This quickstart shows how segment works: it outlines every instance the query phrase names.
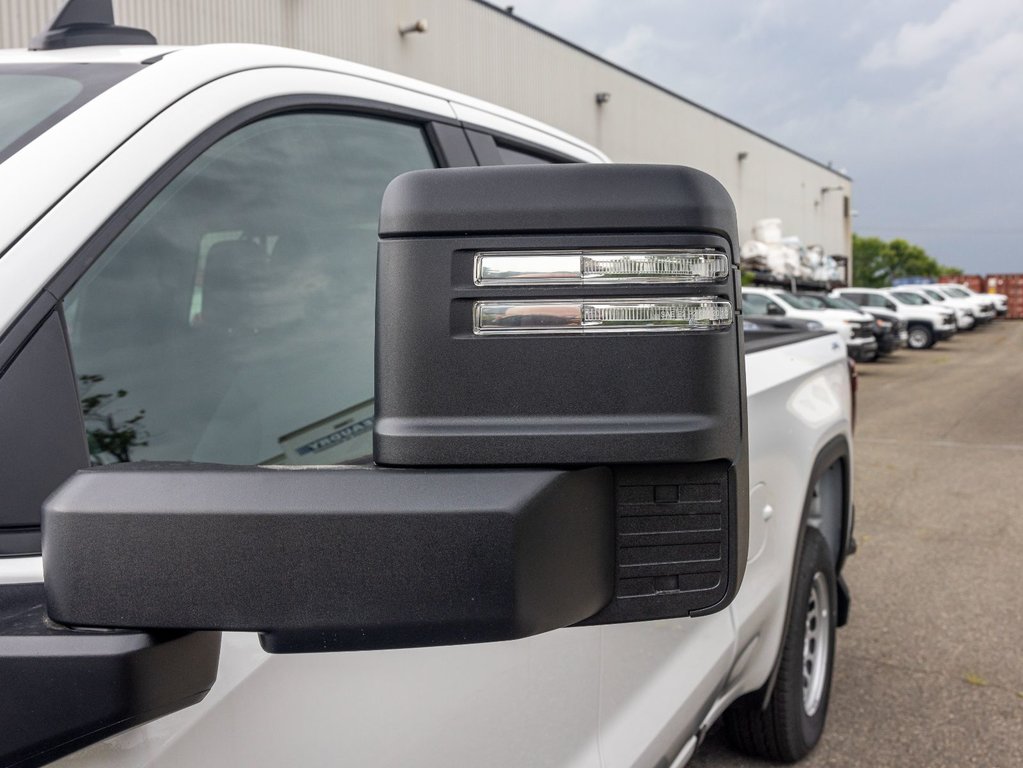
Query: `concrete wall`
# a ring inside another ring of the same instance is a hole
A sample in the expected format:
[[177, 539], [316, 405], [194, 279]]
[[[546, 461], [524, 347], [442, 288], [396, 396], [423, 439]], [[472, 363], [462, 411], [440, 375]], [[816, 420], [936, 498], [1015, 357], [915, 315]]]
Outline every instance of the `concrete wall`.
[[[526, 24], [516, 18], [476, 0], [114, 0], [118, 23], [150, 29], [161, 43], [254, 42], [290, 46], [344, 58], [426, 80], [530, 115], [597, 145], [618, 162], [684, 163], [712, 173], [726, 185], [737, 203], [741, 239], [748, 238], [753, 221], [767, 217], [782, 218], [786, 233], [800, 235], [806, 244], [823, 244], [826, 253], [851, 255], [851, 180], [840, 174]], [[0, 5], [0, 47], [23, 47], [59, 8], [63, 0], [1, 0]], [[428, 33], [399, 36], [398, 25], [427, 18]], [[595, 93], [610, 92], [610, 102], [597, 106]]]

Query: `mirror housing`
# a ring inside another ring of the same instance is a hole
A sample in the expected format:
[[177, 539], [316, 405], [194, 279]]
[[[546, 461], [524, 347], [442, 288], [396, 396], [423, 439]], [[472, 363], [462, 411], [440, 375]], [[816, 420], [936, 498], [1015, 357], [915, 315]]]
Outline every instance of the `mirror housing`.
[[511, 639], [579, 623], [606, 623], [702, 615], [725, 608], [739, 589], [747, 556], [748, 495], [744, 365], [734, 207], [722, 186], [703, 172], [671, 166], [558, 165], [432, 170], [400, 175], [385, 191], [381, 213], [377, 300], [375, 466], [295, 468], [216, 467], [138, 464], [80, 471], [46, 501], [42, 517], [46, 599], [53, 619], [75, 626], [258, 631], [272, 653], [402, 647]]
[[182, 630], [260, 631], [263, 648], [271, 652], [335, 651], [480, 642], [518, 638], [573, 624], [592, 615], [610, 600], [613, 583], [613, 540], [610, 471], [600, 468], [581, 470], [400, 470], [369, 467], [273, 468], [143, 463], [80, 471], [46, 501], [43, 557], [49, 614], [68, 625]]
[[578, 164], [413, 171], [397, 178], [387, 187], [382, 204], [378, 263], [375, 456], [378, 463], [395, 466], [608, 465], [614, 470], [616, 531], [615, 599], [589, 622], [631, 621], [697, 615], [725, 608], [739, 589], [747, 557], [748, 501], [745, 374], [735, 209], [724, 187], [706, 173], [676, 166]]

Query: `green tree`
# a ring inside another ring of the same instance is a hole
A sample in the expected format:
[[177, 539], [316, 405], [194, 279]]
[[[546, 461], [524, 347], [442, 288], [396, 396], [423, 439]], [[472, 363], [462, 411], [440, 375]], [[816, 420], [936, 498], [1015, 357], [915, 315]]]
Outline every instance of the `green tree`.
[[894, 278], [917, 276], [935, 279], [944, 275], [958, 275], [963, 273], [957, 268], [945, 267], [929, 256], [923, 248], [899, 238], [887, 242], [876, 237], [862, 237], [853, 234], [853, 285], [868, 287], [881, 287], [890, 286]]

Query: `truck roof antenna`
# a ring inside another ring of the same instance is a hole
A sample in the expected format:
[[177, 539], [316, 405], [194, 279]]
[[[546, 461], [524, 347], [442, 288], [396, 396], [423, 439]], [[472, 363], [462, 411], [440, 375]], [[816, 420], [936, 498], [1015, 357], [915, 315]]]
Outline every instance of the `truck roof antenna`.
[[112, 0], [68, 0], [47, 29], [32, 39], [29, 45], [29, 50], [48, 50], [101, 45], [153, 45], [157, 42], [154, 36], [146, 30], [115, 25]]

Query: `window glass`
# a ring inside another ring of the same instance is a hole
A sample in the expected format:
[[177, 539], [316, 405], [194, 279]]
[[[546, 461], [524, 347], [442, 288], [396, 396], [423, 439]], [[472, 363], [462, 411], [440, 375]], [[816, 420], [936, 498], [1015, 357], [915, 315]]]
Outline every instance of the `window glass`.
[[946, 297], [942, 295], [936, 291], [932, 290], [924, 290], [925, 294], [936, 301], [942, 302], [946, 301]]
[[503, 164], [507, 165], [530, 164], [555, 164], [555, 160], [505, 145], [497, 143], [497, 149]]
[[376, 236], [381, 195], [388, 182], [402, 172], [434, 166], [423, 132], [416, 126], [369, 117], [324, 113], [279, 115], [245, 126], [211, 147], [162, 190], [109, 247], [67, 296], [65, 306], [92, 459], [97, 463], [139, 460], [187, 460], [230, 463], [338, 463], [371, 454]]
[[907, 292], [893, 292], [892, 295], [895, 299], [909, 305], [925, 305], [930, 304], [928, 300], [918, 294]]
[[69, 102], [81, 91], [82, 85], [71, 78], [31, 74], [7, 74], [0, 72], [0, 100], [5, 107], [0, 113], [0, 151]]
[[798, 298], [804, 308], [817, 309], [825, 309], [829, 306], [826, 300], [818, 296], [802, 294]]
[[861, 311], [860, 306], [844, 297], [840, 298], [827, 296], [821, 298], [826, 306], [835, 309], [849, 310], [857, 312]]
[[758, 294], [750, 294], [744, 293], [742, 296], [742, 305], [744, 314], [761, 315], [767, 314], [767, 298]]
[[774, 294], [776, 296], [785, 303], [795, 308], [802, 309], [814, 309], [814, 305], [801, 297], [785, 291]]
[[68, 115], [106, 89], [140, 69], [141, 65], [103, 63], [70, 64], [49, 62], [32, 64], [0, 64], [0, 163], [5, 160]]
[[880, 294], [865, 294], [866, 299], [865, 304], [866, 306], [885, 307], [889, 300], [886, 297]]

